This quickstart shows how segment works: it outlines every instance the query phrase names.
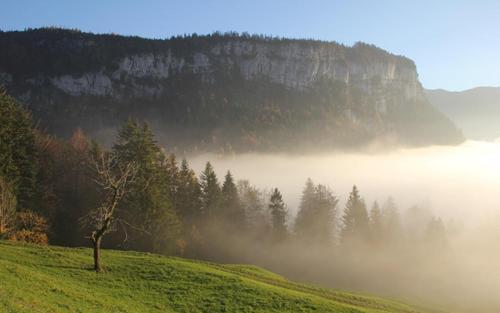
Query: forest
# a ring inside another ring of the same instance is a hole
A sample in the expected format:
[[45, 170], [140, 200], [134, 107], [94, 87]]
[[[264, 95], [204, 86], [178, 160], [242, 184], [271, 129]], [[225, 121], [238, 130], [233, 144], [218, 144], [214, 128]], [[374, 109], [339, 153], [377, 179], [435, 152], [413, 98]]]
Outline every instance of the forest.
[[[391, 198], [381, 203], [366, 204], [359, 189], [354, 185], [344, 208], [339, 207], [337, 197], [331, 188], [308, 179], [305, 184], [297, 217], [291, 218], [279, 189], [261, 190], [246, 180], [237, 180], [230, 171], [223, 177], [218, 177], [210, 162], [198, 177], [185, 159], [178, 160], [175, 155], [164, 150], [157, 142], [148, 124], [130, 120], [121, 127], [111, 149], [107, 149], [86, 136], [81, 129], [77, 129], [68, 141], [45, 134], [34, 126], [29, 113], [22, 109], [6, 92], [2, 90], [0, 106], [1, 174], [1, 237], [7, 239], [73, 247], [89, 245], [96, 228], [102, 228], [108, 213], [109, 220], [101, 243], [107, 248], [135, 250], [230, 262], [239, 261], [231, 246], [221, 242], [228, 239], [254, 242], [269, 249], [277, 245], [300, 244], [338, 249], [353, 249], [370, 246], [379, 249], [394, 249], [399, 246], [405, 246], [409, 240], [423, 244], [446, 245], [446, 231], [443, 222], [418, 207], [412, 208], [418, 228], [404, 229], [395, 201]], [[112, 199], [113, 180], [124, 182], [119, 188], [120, 195]], [[111, 214], [105, 211], [115, 201]]]

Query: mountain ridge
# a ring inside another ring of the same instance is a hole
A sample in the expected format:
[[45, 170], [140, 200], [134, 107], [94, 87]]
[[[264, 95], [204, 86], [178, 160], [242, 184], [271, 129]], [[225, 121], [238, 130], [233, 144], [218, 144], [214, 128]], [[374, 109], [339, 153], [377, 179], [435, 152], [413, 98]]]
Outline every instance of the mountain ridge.
[[97, 35], [62, 29], [38, 29], [22, 32], [0, 32], [0, 84], [28, 107], [47, 129], [56, 134], [66, 136], [76, 127], [81, 127], [98, 137], [124, 120], [131, 117], [148, 121], [163, 135], [160, 139], [170, 146], [188, 145], [193, 149], [208, 150], [215, 147], [224, 150], [282, 150], [289, 146], [307, 144], [318, 147], [336, 147], [355, 146], [385, 137], [394, 137], [399, 142], [414, 145], [441, 143], [450, 144], [461, 142], [462, 138], [451, 122], [428, 104], [413, 61], [407, 58], [394, 55], [372, 45], [358, 43], [350, 47], [333, 42], [276, 38], [233, 33], [176, 37], [166, 40], [158, 40], [112, 35]]
[[482, 140], [494, 140], [500, 137], [500, 87], [488, 86], [482, 86], [462, 91], [448, 91], [443, 89], [431, 90], [426, 90], [426, 95], [431, 103], [456, 122], [457, 125], [462, 128], [466, 136], [471, 139]]

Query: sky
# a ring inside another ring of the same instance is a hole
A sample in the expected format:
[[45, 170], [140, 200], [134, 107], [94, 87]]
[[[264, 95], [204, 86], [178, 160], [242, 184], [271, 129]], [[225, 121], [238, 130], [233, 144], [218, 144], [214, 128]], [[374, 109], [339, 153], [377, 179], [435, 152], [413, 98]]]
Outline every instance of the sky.
[[338, 42], [349, 45], [359, 41], [374, 44], [393, 53], [406, 56], [415, 61], [423, 87], [431, 89], [463, 90], [479, 86], [500, 86], [500, 0], [413, 0], [248, 0], [244, 1], [216, 0], [105, 0], [87, 0], [83, 1], [61, 0], [1, 0], [0, 29], [4, 31], [49, 26], [72, 28], [98, 33], [113, 33], [153, 38], [167, 38], [173, 35], [194, 33], [205, 34], [217, 31], [236, 31], [296, 38], [311, 38]]

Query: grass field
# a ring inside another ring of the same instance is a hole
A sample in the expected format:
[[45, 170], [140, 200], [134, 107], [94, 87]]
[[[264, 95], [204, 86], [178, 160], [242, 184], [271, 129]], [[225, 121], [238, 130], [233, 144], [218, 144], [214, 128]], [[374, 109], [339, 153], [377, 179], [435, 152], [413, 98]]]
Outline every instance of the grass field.
[[143, 253], [103, 250], [102, 257], [106, 272], [98, 275], [90, 269], [92, 258], [91, 250], [83, 248], [44, 247], [0, 241], [0, 312], [104, 312], [108, 313], [117, 312], [346, 312], [392, 312], [396, 313], [429, 312], [390, 300], [319, 288], [289, 281], [280, 276], [254, 266], [238, 265], [223, 265]]

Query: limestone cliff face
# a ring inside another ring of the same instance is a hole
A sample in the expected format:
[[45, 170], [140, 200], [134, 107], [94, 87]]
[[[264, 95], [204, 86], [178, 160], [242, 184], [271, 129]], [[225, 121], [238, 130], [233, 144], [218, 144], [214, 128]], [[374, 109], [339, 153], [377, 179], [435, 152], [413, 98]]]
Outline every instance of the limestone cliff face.
[[[186, 127], [206, 127], [207, 138], [200, 139], [204, 142], [227, 131], [224, 127], [241, 128], [237, 139], [227, 139], [232, 144], [241, 137], [254, 137], [262, 129], [273, 135], [301, 123], [315, 129], [301, 130], [328, 138], [348, 140], [353, 133], [368, 140], [381, 135], [401, 135], [411, 129], [411, 136], [418, 137], [419, 127], [443, 130], [452, 141], [461, 138], [451, 122], [442, 116], [429, 105], [419, 82], [415, 64], [407, 58], [391, 54], [374, 46], [361, 43], [348, 47], [337, 43], [303, 40], [276, 39], [234, 34], [173, 38], [169, 40], [156, 40], [110, 35], [96, 35], [64, 30], [43, 29], [24, 32], [0, 32], [0, 84], [30, 108], [49, 128], [60, 129], [87, 125], [92, 130], [114, 127], [124, 118], [132, 116], [155, 120], [161, 127], [173, 125], [184, 132]], [[429, 130], [425, 138], [435, 136]]]
[[48, 78], [53, 86], [72, 96], [90, 95], [99, 96], [123, 97], [122, 91], [125, 84], [132, 84], [134, 90], [127, 92], [134, 97], [153, 97], [164, 91], [163, 81], [181, 74], [191, 73], [198, 75], [208, 82], [215, 80], [213, 73], [221, 67], [229, 71], [236, 68], [245, 80], [267, 80], [292, 89], [303, 90], [313, 87], [315, 83], [324, 80], [333, 80], [357, 87], [372, 98], [372, 103], [380, 113], [385, 113], [387, 109], [386, 103], [391, 100], [401, 103], [413, 102], [423, 97], [422, 89], [419, 83], [416, 68], [412, 61], [403, 57], [395, 56], [374, 47], [362, 44], [358, 44], [353, 47], [345, 47], [337, 44], [293, 41], [276, 43], [239, 40], [230, 40], [222, 43], [217, 43], [208, 48], [197, 50], [189, 57], [176, 55], [168, 48], [163, 51], [152, 53], [130, 54], [116, 60], [118, 66], [115, 70], [106, 67], [80, 74], [69, 73]]

